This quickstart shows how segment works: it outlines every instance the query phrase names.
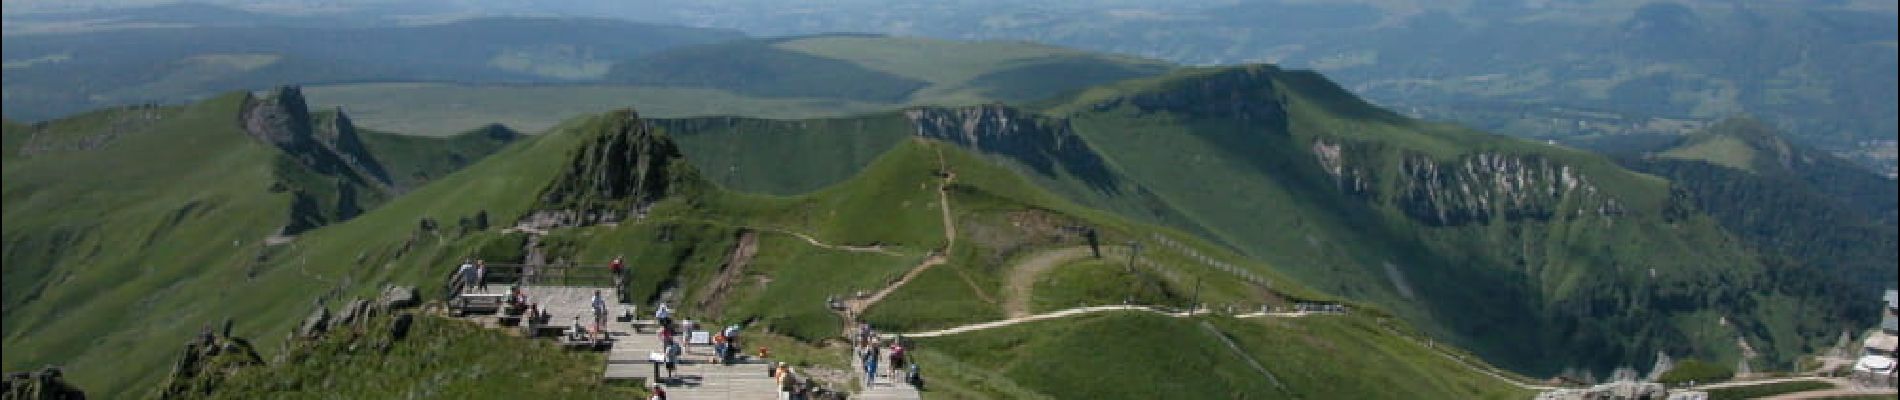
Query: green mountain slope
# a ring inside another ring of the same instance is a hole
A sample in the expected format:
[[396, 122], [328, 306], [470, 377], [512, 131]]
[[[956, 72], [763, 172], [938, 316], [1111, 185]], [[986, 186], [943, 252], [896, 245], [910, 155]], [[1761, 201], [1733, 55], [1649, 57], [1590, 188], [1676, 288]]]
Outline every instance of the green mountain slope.
[[[688, 163], [665, 129], [653, 129], [629, 111], [571, 121], [545, 135], [523, 139], [478, 162], [399, 195], [350, 219], [313, 228], [282, 244], [259, 242], [293, 196], [266, 190], [274, 177], [267, 167], [284, 149], [265, 145], [231, 123], [246, 101], [235, 95], [185, 109], [155, 109], [179, 114], [160, 123], [196, 122], [199, 129], [160, 129], [143, 136], [128, 136], [76, 162], [112, 158], [114, 149], [153, 149], [129, 144], [180, 143], [246, 164], [175, 162], [177, 170], [113, 169], [128, 174], [201, 174], [215, 182], [165, 179], [218, 190], [175, 190], [135, 202], [148, 208], [216, 195], [222, 212], [187, 215], [143, 250], [111, 236], [96, 240], [105, 256], [80, 257], [89, 246], [54, 246], [39, 227], [13, 218], [49, 208], [15, 199], [47, 201], [79, 195], [8, 186], [8, 285], [24, 265], [60, 279], [25, 280], [43, 285], [33, 297], [8, 299], [6, 346], [30, 350], [6, 353], [7, 369], [51, 363], [64, 365], [73, 381], [98, 395], [127, 398], [151, 392], [180, 343], [211, 322], [232, 316], [237, 336], [261, 338], [255, 346], [266, 360], [283, 353], [303, 360], [334, 360], [334, 365], [273, 364], [265, 369], [233, 375], [227, 395], [325, 390], [332, 395], [371, 396], [415, 389], [400, 381], [387, 385], [309, 386], [309, 382], [355, 376], [348, 366], [372, 363], [412, 376], [446, 373], [426, 366], [447, 353], [475, 368], [507, 368], [506, 357], [474, 356], [458, 345], [435, 352], [406, 347], [381, 355], [348, 355], [345, 344], [323, 344], [285, 353], [282, 334], [299, 324], [313, 300], [323, 306], [377, 293], [387, 283], [418, 285], [427, 299], [442, 296], [441, 281], [457, 259], [477, 254], [499, 263], [520, 259], [523, 233], [504, 233], [500, 227], [546, 213], [575, 213], [579, 224], [550, 226], [539, 250], [548, 258], [596, 262], [622, 254], [634, 263], [630, 297], [648, 301], [667, 291], [685, 314], [713, 322], [751, 321], [763, 337], [789, 337], [782, 352], [843, 352], [820, 344], [835, 336], [845, 319], [824, 306], [826, 297], [884, 287], [945, 248], [950, 261], [892, 292], [891, 302], [869, 306], [868, 320], [893, 332], [970, 322], [1004, 312], [1005, 260], [1050, 249], [1087, 245], [1069, 226], [1093, 227], [1107, 244], [1134, 238], [1165, 237], [1180, 244], [1177, 250], [1145, 252], [1141, 278], [1167, 292], [1153, 300], [1174, 307], [1194, 301], [1248, 310], [1330, 298], [1310, 291], [1272, 269], [1178, 232], [1072, 204], [988, 157], [929, 140], [901, 139], [849, 178], [814, 192], [792, 196], [765, 196], [722, 191]], [[1135, 317], [1084, 320], [1088, 330], [1164, 328], [1168, 331], [1226, 332], [1178, 339], [1200, 355], [1239, 366], [1221, 336], [1251, 350], [1261, 330], [1220, 322], [1199, 326]], [[1056, 395], [1085, 381], [1006, 370], [978, 377], [946, 372], [935, 382], [950, 388], [1011, 385]], [[1439, 371], [1443, 363], [1421, 345], [1379, 330], [1345, 330], [1336, 338], [1394, 343], [1409, 352], [1384, 363]], [[1434, 373], [1471, 384], [1463, 388], [1419, 386], [1417, 392], [1446, 397], [1523, 395], [1468, 368]], [[1233, 279], [1235, 273], [1190, 262], [1185, 248], [1230, 262], [1275, 283], [1270, 287]], [[49, 159], [8, 166], [8, 185], [31, 182], [62, 160]], [[1274, 346], [1271, 353], [1317, 359], [1358, 347]], [[757, 240], [758, 258], [728, 273], [726, 253], [743, 240]], [[578, 374], [573, 360], [533, 365], [532, 373], [558, 380]], [[942, 365], [983, 362], [964, 345], [944, 341]], [[1065, 298], [1094, 305], [1119, 302], [1123, 293], [1112, 286]], [[930, 296], [947, 294], [932, 287], [988, 293], [926, 308]], [[1167, 348], [1132, 348], [1113, 356], [1117, 363], [1171, 354]], [[454, 230], [441, 223], [478, 215], [497, 222]], [[1173, 368], [1152, 378], [1189, 382], [1200, 372]], [[48, 259], [15, 258], [16, 249], [46, 250], [60, 256]], [[1273, 397], [1276, 391], [1252, 384], [1235, 393]], [[514, 347], [520, 340], [477, 335], [483, 343]], [[419, 329], [446, 334], [456, 327], [424, 321]], [[1380, 312], [1368, 307], [1349, 316], [1311, 318], [1378, 318]], [[1355, 379], [1351, 373], [1327, 372], [1322, 379]], [[106, 223], [146, 215], [125, 210]], [[116, 188], [174, 188], [120, 183]], [[867, 246], [877, 251], [857, 251], [839, 246]], [[1052, 352], [1051, 362], [1074, 353]]]
[[1820, 275], [1830, 279], [1778, 279], [1818, 297], [1831, 299], [1822, 305], [1870, 315], [1875, 311], [1855, 300], [1890, 287], [1897, 278], [1892, 266], [1900, 257], [1896, 252], [1895, 195], [1892, 180], [1870, 173], [1830, 154], [1785, 141], [1773, 129], [1746, 118], [1725, 121], [1658, 149], [1633, 150], [1619, 156], [1619, 161], [1631, 168], [1670, 178], [1699, 210], [1704, 210], [1750, 246], [1761, 252], [1785, 257], [1782, 273]]
[[[1827, 279], [1794, 276], [1778, 250], [1743, 245], [1733, 227], [1698, 209], [1677, 183], [1635, 172], [1595, 154], [1412, 120], [1368, 105], [1315, 73], [1250, 66], [1196, 69], [1102, 86], [1023, 109], [1000, 106], [910, 109], [903, 113], [913, 135], [954, 142], [1068, 200], [1201, 235], [1327, 293], [1375, 302], [1430, 333], [1517, 370], [1542, 376], [1570, 366], [1597, 369], [1649, 363], [1656, 352], [1732, 361], [1742, 354], [1735, 344], [1740, 337], [1765, 356], [1755, 363], [1782, 365], [1861, 317], [1840, 309], [1796, 305], [1822, 298], [1806, 287], [1825, 286]], [[783, 165], [694, 161], [706, 169], [728, 168], [719, 181], [737, 189], [781, 193], [794, 188], [758, 182], [831, 182], [858, 160], [830, 156]], [[773, 121], [776, 143], [730, 154], [825, 152], [835, 139], [871, 136], [854, 127], [890, 125], [897, 115], [877, 114], [855, 119], [829, 119], [808, 128], [800, 121]], [[745, 146], [737, 128], [685, 125], [669, 127], [685, 141], [715, 142], [727, 149]], [[943, 293], [925, 298], [984, 296], [980, 278], [972, 290], [930, 281], [995, 275], [993, 270], [971, 269], [955, 274], [928, 272], [918, 282]], [[994, 315], [973, 305], [966, 315]], [[996, 263], [1020, 253], [1002, 253]]]
[[[274, 250], [266, 242], [293, 240], [287, 236], [350, 219], [398, 194], [397, 188], [381, 178], [389, 171], [448, 171], [449, 166], [427, 160], [480, 157], [491, 151], [478, 146], [400, 151], [388, 143], [366, 144], [340, 113], [308, 114], [294, 88], [285, 88], [266, 98], [234, 93], [189, 106], [116, 108], [32, 126], [8, 125], [5, 136], [20, 139], [5, 166], [5, 338], [10, 350], [4, 358], [8, 370], [49, 363], [77, 366], [67, 371], [74, 379], [109, 388], [105, 395], [124, 394], [138, 383], [156, 380], [163, 368], [107, 368], [119, 360], [160, 360], [171, 356], [169, 346], [149, 346], [149, 337], [183, 338], [194, 325], [223, 317], [202, 306], [222, 302], [236, 308], [272, 304], [267, 299], [290, 282], [268, 279], [264, 261]], [[293, 269], [298, 279], [334, 280]], [[386, 170], [378, 167], [394, 160], [405, 166]], [[297, 312], [285, 307], [271, 312], [289, 316]], [[403, 138], [396, 141], [445, 141]], [[308, 302], [305, 297], [280, 304]]]

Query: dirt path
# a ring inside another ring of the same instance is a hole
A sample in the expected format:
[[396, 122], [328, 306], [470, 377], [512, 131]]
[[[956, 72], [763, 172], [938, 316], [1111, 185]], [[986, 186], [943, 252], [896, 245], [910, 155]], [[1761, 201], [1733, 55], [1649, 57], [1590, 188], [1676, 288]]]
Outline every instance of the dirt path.
[[707, 284], [705, 291], [706, 295], [699, 300], [698, 308], [714, 315], [719, 315], [724, 305], [727, 291], [735, 280], [740, 276], [758, 252], [758, 243], [756, 230], [743, 230], [739, 235], [738, 241], [734, 245], [727, 257], [718, 276]]
[[[1168, 311], [1155, 306], [1139, 305], [1108, 305], [1102, 306], [1078, 307], [1045, 313], [972, 324], [931, 331], [881, 335], [887, 338], [898, 336], [911, 337], [937, 337], [999, 328], [1023, 323], [1103, 312], [1148, 312], [1173, 317], [1184, 317], [1209, 314], [1207, 310], [1196, 311], [1192, 313]], [[1248, 319], [1253, 318], [1298, 318], [1320, 313], [1296, 312], [1284, 313], [1256, 313], [1237, 315], [1236, 318]]]
[[863, 246], [841, 245], [831, 244], [820, 241], [810, 235], [800, 232], [780, 228], [762, 227], [746, 227], [744, 228], [784, 234], [796, 237], [804, 241], [813, 246], [833, 250], [852, 252], [871, 253], [876, 253], [888, 255], [901, 255], [897, 253], [879, 246]]
[[1047, 250], [1032, 254], [1009, 268], [1006, 277], [1003, 308], [1006, 316], [1011, 318], [1028, 316], [1030, 312], [1030, 300], [1036, 278], [1046, 271], [1067, 262], [1091, 256], [1093, 254], [1087, 246]]
[[950, 170], [943, 156], [941, 149], [937, 149], [939, 171], [944, 174], [937, 192], [946, 242], [941, 251], [936, 251], [908, 271], [895, 281], [864, 298], [845, 300], [845, 305], [848, 318], [846, 329], [848, 330], [859, 315], [891, 293], [900, 288], [930, 268], [947, 262], [949, 254], [954, 247], [956, 240], [956, 233], [953, 215], [948, 198], [948, 187], [955, 181], [955, 173]]

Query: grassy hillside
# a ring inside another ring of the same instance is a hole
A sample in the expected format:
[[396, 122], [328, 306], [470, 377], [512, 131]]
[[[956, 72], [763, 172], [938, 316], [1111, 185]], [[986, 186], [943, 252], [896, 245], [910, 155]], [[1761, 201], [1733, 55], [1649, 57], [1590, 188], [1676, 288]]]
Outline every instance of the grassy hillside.
[[[520, 236], [499, 230], [521, 216], [548, 209], [648, 208], [647, 217], [614, 224], [557, 227], [541, 239], [548, 258], [594, 263], [619, 254], [633, 261], [632, 297], [650, 301], [667, 288], [686, 317], [719, 322], [753, 321], [756, 328], [791, 338], [785, 345], [811, 352], [843, 351], [816, 346], [836, 336], [845, 320], [823, 306], [825, 297], [885, 287], [936, 249], [949, 248], [952, 261], [921, 276], [869, 311], [868, 318], [883, 329], [903, 331], [996, 316], [999, 305], [989, 298], [963, 303], [930, 301], [930, 297], [971, 290], [1000, 295], [1013, 257], [1085, 243], [1065, 226], [1094, 226], [1109, 244], [1135, 237], [1170, 237], [1182, 247], [1143, 252], [1145, 274], [1173, 294], [1155, 299], [1183, 306], [1191, 300], [1248, 310], [1304, 299], [1324, 299], [1262, 263], [1250, 261], [1182, 233], [1083, 208], [1046, 191], [991, 158], [929, 140], [900, 140], [846, 180], [800, 196], [771, 196], [729, 192], [694, 181], [707, 175], [682, 165], [665, 130], [650, 130], [630, 111], [571, 121], [543, 135], [523, 139], [463, 169], [441, 176], [350, 220], [311, 229], [284, 245], [259, 243], [272, 227], [262, 216], [281, 211], [288, 200], [266, 191], [271, 173], [258, 169], [278, 153], [228, 125], [241, 96], [181, 109], [161, 109], [200, 129], [167, 129], [119, 139], [114, 145], [150, 138], [189, 142], [223, 157], [249, 157], [250, 167], [182, 162], [170, 165], [201, 170], [110, 169], [105, 175], [167, 172], [216, 180], [140, 198], [130, 210], [169, 204], [171, 196], [226, 196], [246, 202], [220, 206], [221, 213], [189, 214], [170, 232], [126, 229], [154, 239], [154, 248], [126, 247], [130, 241], [110, 236], [95, 240], [108, 256], [80, 257], [91, 245], [64, 245], [34, 229], [51, 223], [21, 217], [48, 207], [39, 202], [78, 195], [26, 186], [8, 186], [8, 284], [39, 282], [34, 296], [8, 299], [6, 345], [27, 351], [6, 353], [7, 369], [59, 363], [80, 386], [107, 398], [147, 394], [176, 355], [174, 346], [208, 323], [234, 316], [238, 336], [258, 337], [257, 347], [272, 359], [313, 301], [328, 305], [377, 292], [386, 283], [419, 285], [425, 297], [441, 296], [440, 279], [464, 256], [519, 257]], [[410, 377], [463, 381], [476, 372], [433, 368], [446, 357], [489, 368], [507, 355], [468, 351], [478, 345], [516, 346], [518, 342], [424, 317], [417, 328], [428, 336], [474, 337], [474, 344], [426, 339], [380, 355], [333, 351], [287, 354], [309, 362], [276, 365], [231, 377], [229, 396], [314, 388], [317, 381], [351, 380], [343, 392], [371, 396], [426, 390]], [[1236, 328], [1184, 325], [1139, 317], [1084, 320], [1089, 331], [1221, 332], [1239, 338]], [[1004, 368], [998, 375], [1036, 391], [1086, 386], [1085, 377]], [[534, 385], [573, 381], [587, 356], [522, 364]], [[1272, 287], [1244, 283], [1189, 256], [1188, 248], [1268, 278]], [[39, 183], [35, 178], [61, 159], [8, 164], [8, 185]], [[1238, 366], [1220, 342], [1196, 339], [1186, 361], [1211, 360]], [[757, 240], [758, 258], [733, 266], [726, 255], [741, 240]], [[945, 345], [938, 366], [992, 362]], [[1274, 393], [1241, 371], [1219, 382], [1243, 384], [1230, 393]], [[1119, 301], [1114, 291], [1059, 294], [1069, 300], [1101, 304]], [[495, 222], [484, 230], [445, 223], [484, 214]], [[948, 387], [979, 385], [974, 377], [948, 374], [939, 379]], [[1145, 354], [1110, 352], [1104, 360], [1122, 365]], [[105, 162], [118, 147], [108, 147], [75, 161]], [[1319, 359], [1319, 352], [1357, 351], [1314, 347], [1286, 350]], [[956, 237], [946, 237], [943, 199], [948, 199]], [[581, 387], [575, 396], [610, 395], [613, 388]], [[1153, 380], [1189, 379], [1188, 370], [1174, 370]], [[119, 182], [118, 190], [176, 188]], [[1468, 393], [1495, 391], [1504, 384], [1489, 380]], [[61, 278], [16, 279], [16, 273], [37, 273]], [[365, 364], [392, 375], [361, 376]], [[50, 259], [28, 258], [27, 249], [54, 254]], [[1396, 361], [1402, 365], [1431, 365], [1427, 358]], [[315, 346], [337, 350], [348, 345], [325, 341]], [[1370, 341], [1382, 332], [1347, 333]], [[603, 168], [642, 172], [596, 175]], [[409, 163], [438, 157], [389, 157]], [[1184, 288], [1205, 284], [1194, 298]], [[128, 220], [145, 214], [111, 214]]]
[[215, 377], [217, 387], [208, 398], [323, 398], [340, 396], [357, 398], [430, 397], [439, 396], [468, 398], [481, 397], [557, 396], [564, 398], [628, 398], [644, 394], [637, 388], [604, 386], [598, 379], [605, 358], [598, 353], [568, 352], [549, 342], [527, 339], [440, 316], [417, 317], [403, 339], [392, 338], [387, 317], [354, 330], [338, 332], [287, 351], [283, 360], [262, 366], [234, 369], [226, 376]]
[[397, 188], [413, 189], [467, 166], [519, 139], [520, 134], [501, 125], [490, 125], [454, 136], [442, 138], [371, 131], [362, 131], [363, 141], [369, 153], [389, 166], [388, 174]]
[[[1628, 167], [1670, 178], [1697, 209], [1705, 211], [1753, 249], [1782, 257], [1770, 264], [1778, 275], [1812, 275], [1809, 279], [1774, 279], [1823, 300], [1823, 307], [1846, 310], [1852, 315], [1874, 315], [1873, 305], [1855, 301], [1891, 287], [1896, 278], [1892, 265], [1900, 260], [1896, 253], [1895, 202], [1894, 182], [1854, 166], [1834, 156], [1786, 141], [1770, 128], [1750, 119], [1731, 119], [1656, 150], [1637, 150], [1618, 157]], [[1718, 146], [1731, 150], [1722, 154], [1705, 151]]]
[[[1743, 234], [1692, 203], [1678, 183], [1631, 171], [1592, 153], [1413, 120], [1373, 107], [1313, 72], [1247, 67], [1186, 69], [1169, 75], [1105, 85], [1022, 109], [997, 106], [907, 109], [912, 134], [949, 141], [980, 155], [977, 164], [1008, 171], [975, 176], [1023, 176], [1040, 196], [1058, 195], [1061, 201], [1045, 202], [1015, 194], [999, 196], [1076, 216], [1058, 203], [1072, 202], [1190, 233], [1217, 243], [1203, 254], [1236, 251], [1323, 292], [1378, 304], [1433, 335], [1528, 374], [1548, 375], [1567, 367], [1599, 369], [1648, 363], [1656, 352], [1724, 360], [1740, 357], [1734, 339], [1743, 337], [1773, 365], [1782, 365], [1860, 317], [1842, 309], [1797, 305], [1823, 298], [1811, 289], [1826, 280], [1789, 275], [1783, 252], [1743, 244]], [[950, 263], [923, 274], [868, 317], [896, 327], [941, 327], [1001, 315], [1002, 265], [1053, 246], [1047, 245], [952, 249]], [[853, 118], [670, 126], [673, 133], [687, 140], [727, 143], [710, 154], [835, 153], [837, 139], [871, 137], [862, 127], [892, 125], [890, 114]], [[772, 166], [698, 160], [703, 169], [726, 167], [733, 188], [779, 193], [795, 188], [747, 182], [830, 182], [860, 157], [836, 156]], [[1123, 276], [1149, 288], [1070, 287], [1061, 291], [1180, 300], [1191, 281]], [[1140, 227], [1113, 231], [1112, 245], [1135, 239], [1152, 251], [1160, 246]], [[994, 184], [952, 192], [954, 203], [996, 197]], [[739, 152], [748, 135], [779, 131], [770, 145]]]
[[[1419, 345], [1380, 330], [1375, 322], [1362, 317], [1327, 317], [1280, 320], [1253, 320], [1222, 318], [1174, 318], [1141, 313], [1118, 313], [1034, 323], [963, 335], [919, 339], [917, 354], [931, 376], [956, 378], [932, 390], [931, 396], [961, 397], [1148, 398], [1159, 397], [1206, 398], [1264, 397], [1269, 398], [1522, 398], [1530, 393], [1501, 385], [1491, 377], [1479, 375]], [[1265, 375], [1246, 364], [1249, 358], [1264, 367]], [[1238, 347], [1226, 347], [1220, 335], [1232, 340]]]
[[[292, 195], [266, 191], [275, 182], [273, 163], [279, 152], [240, 131], [234, 121], [244, 95], [229, 95], [187, 107], [105, 110], [54, 122], [36, 133], [34, 143], [54, 143], [47, 152], [11, 159], [5, 166], [5, 344], [5, 369], [13, 370], [46, 364], [67, 365], [67, 377], [102, 397], [125, 397], [138, 387], [153, 384], [178, 343], [201, 325], [227, 315], [229, 309], [268, 303], [294, 281], [280, 271], [273, 280], [249, 261], [262, 248], [261, 241], [282, 226]], [[307, 304], [310, 298], [301, 296], [278, 304]], [[128, 362], [150, 366], [143, 368], [114, 367]], [[285, 318], [298, 311], [282, 309]]]
[[[189, 106], [116, 108], [53, 121], [40, 127], [8, 126], [7, 137], [25, 137], [5, 166], [5, 341], [10, 348], [3, 363], [10, 370], [45, 364], [67, 365], [68, 376], [108, 397], [120, 397], [155, 381], [164, 368], [113, 368], [120, 361], [163, 366], [172, 355], [170, 346], [151, 346], [152, 342], [177, 343], [200, 326], [228, 316], [247, 316], [239, 329], [266, 329], [249, 323], [286, 323], [303, 311], [298, 309], [328, 290], [353, 284], [336, 273], [311, 270], [304, 259], [274, 264], [284, 247], [267, 245], [266, 239], [287, 226], [319, 227], [373, 207], [377, 203], [353, 203], [346, 216], [339, 201], [392, 195], [380, 192], [344, 196], [354, 190], [373, 191], [378, 187], [344, 178], [338, 164], [314, 161], [255, 137], [240, 127], [239, 111], [263, 102], [239, 92]], [[448, 172], [457, 156], [469, 162], [490, 151], [474, 145], [443, 148], [408, 148], [372, 139], [374, 149], [346, 153], [362, 164], [386, 156], [404, 171]], [[318, 122], [337, 120], [329, 114], [317, 116]], [[402, 142], [440, 142], [399, 137]], [[321, 126], [298, 129], [325, 131]]]

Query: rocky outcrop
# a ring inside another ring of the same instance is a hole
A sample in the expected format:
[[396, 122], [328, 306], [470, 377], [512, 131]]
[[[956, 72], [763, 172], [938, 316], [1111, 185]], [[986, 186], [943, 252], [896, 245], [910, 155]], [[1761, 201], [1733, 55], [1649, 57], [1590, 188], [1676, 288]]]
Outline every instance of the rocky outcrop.
[[328, 329], [331, 318], [330, 310], [320, 305], [319, 305], [304, 319], [295, 332], [296, 337], [304, 339], [315, 339], [320, 337]]
[[167, 377], [166, 382], [160, 389], [158, 397], [162, 399], [187, 398], [196, 398], [209, 395], [217, 389], [225, 377], [247, 368], [265, 365], [264, 361], [247, 340], [229, 336], [215, 336], [207, 334], [186, 344], [180, 358]]
[[280, 150], [288, 162], [280, 162], [276, 167], [277, 183], [270, 189], [275, 192], [290, 192], [293, 203], [282, 235], [290, 235], [320, 226], [353, 218], [394, 191], [387, 173], [369, 152], [346, 115], [340, 110], [325, 117], [311, 115], [300, 91], [296, 86], [285, 86], [264, 97], [246, 96], [239, 112], [238, 123], [247, 134]]
[[587, 126], [593, 136], [571, 155], [568, 165], [558, 177], [542, 190], [540, 210], [567, 210], [586, 215], [636, 215], [648, 205], [697, 182], [697, 173], [683, 158], [677, 144], [669, 137], [652, 129], [631, 110], [621, 110], [598, 117]]
[[1309, 149], [1324, 172], [1333, 179], [1336, 188], [1342, 192], [1366, 198], [1375, 197], [1372, 183], [1372, 175], [1368, 173], [1360, 163], [1349, 162], [1347, 153], [1349, 144], [1342, 142], [1333, 142], [1322, 138], [1314, 141]]
[[1659, 383], [1632, 381], [1616, 381], [1585, 388], [1552, 390], [1538, 394], [1535, 398], [1540, 400], [1704, 400], [1708, 398], [1706, 392], [1682, 390], [1674, 391], [1668, 390], [1665, 386]]
[[401, 309], [411, 308], [420, 304], [420, 296], [414, 287], [408, 286], [389, 285], [383, 290], [377, 301], [377, 308], [385, 313]]
[[945, 141], [984, 153], [998, 155], [1015, 160], [1043, 175], [1055, 176], [1058, 169], [1086, 182], [1097, 190], [1110, 191], [1118, 190], [1115, 177], [1102, 158], [1075, 133], [1067, 120], [1039, 116], [998, 104], [957, 108], [925, 107], [906, 110], [905, 115], [912, 125], [916, 136]]
[[335, 321], [335, 325], [340, 326], [351, 326], [362, 320], [367, 319], [373, 310], [369, 308], [369, 301], [361, 298], [356, 298], [348, 302], [340, 311]]
[[1497, 219], [1509, 221], [1524, 220], [1548, 220], [1567, 210], [1569, 218], [1587, 215], [1618, 216], [1625, 210], [1616, 199], [1603, 192], [1584, 175], [1572, 167], [1540, 156], [1487, 152], [1464, 156], [1455, 162], [1444, 163], [1422, 154], [1407, 154], [1401, 161], [1401, 175], [1396, 200], [1401, 210], [1414, 219], [1436, 226], [1449, 226], [1488, 222]]
[[32, 372], [18, 372], [8, 374], [4, 380], [0, 380], [0, 397], [7, 399], [68, 400], [84, 400], [86, 396], [83, 391], [63, 379], [63, 371], [57, 367], [47, 366], [38, 371]]

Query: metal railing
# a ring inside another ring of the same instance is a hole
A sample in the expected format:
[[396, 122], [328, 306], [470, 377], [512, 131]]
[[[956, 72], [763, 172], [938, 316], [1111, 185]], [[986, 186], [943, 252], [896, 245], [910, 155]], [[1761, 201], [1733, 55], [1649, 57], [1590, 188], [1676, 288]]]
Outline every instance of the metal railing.
[[554, 263], [542, 265], [510, 264], [488, 263], [483, 280], [492, 283], [518, 283], [524, 285], [597, 287], [612, 287], [615, 282], [610, 268], [603, 264]]

